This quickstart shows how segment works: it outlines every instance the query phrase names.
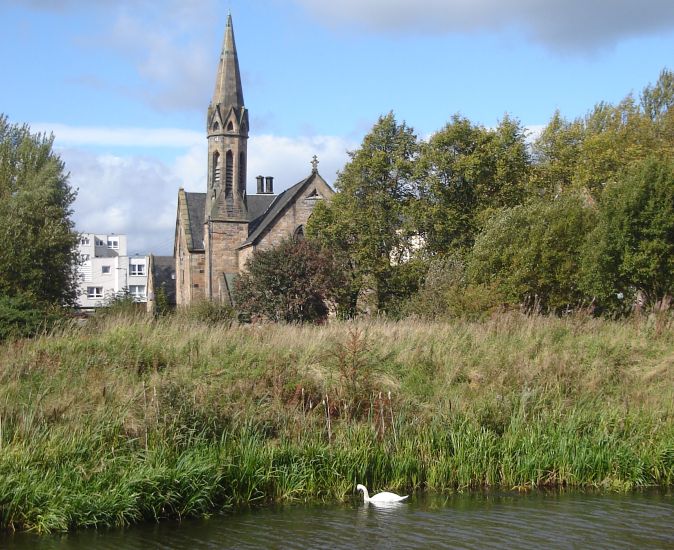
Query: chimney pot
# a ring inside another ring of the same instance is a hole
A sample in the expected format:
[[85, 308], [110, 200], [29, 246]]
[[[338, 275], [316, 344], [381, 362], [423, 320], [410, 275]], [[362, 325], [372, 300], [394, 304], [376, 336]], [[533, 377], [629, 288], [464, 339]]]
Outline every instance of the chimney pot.
[[265, 179], [265, 193], [268, 194], [273, 194], [273, 177], [267, 176]]
[[256, 177], [257, 183], [257, 194], [263, 194], [264, 192], [264, 177], [260, 175]]

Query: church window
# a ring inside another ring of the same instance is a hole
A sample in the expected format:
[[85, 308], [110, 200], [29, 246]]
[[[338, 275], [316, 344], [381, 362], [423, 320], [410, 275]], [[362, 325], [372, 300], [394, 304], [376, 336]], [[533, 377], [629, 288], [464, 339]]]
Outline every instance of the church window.
[[220, 155], [217, 151], [213, 155], [213, 163], [212, 167], [213, 181], [213, 186], [219, 185], [221, 176], [220, 171], [220, 163], [219, 159]]
[[226, 162], [225, 166], [226, 178], [225, 184], [226, 196], [230, 196], [232, 192], [233, 178], [233, 155], [231, 151], [226, 152]]
[[227, 131], [233, 131], [234, 127], [233, 128], [233, 124], [231, 120], [228, 124], [227, 129]]
[[219, 128], [219, 123], [216, 121], [213, 125], [213, 130], [215, 131], [219, 130], [220, 126]]
[[245, 155], [242, 151], [239, 155], [239, 189], [244, 190], [245, 192], [246, 184], [246, 168]]
[[295, 230], [293, 234], [293, 240], [297, 242], [298, 241], [300, 241], [304, 239], [304, 229], [303, 225], [299, 225]]

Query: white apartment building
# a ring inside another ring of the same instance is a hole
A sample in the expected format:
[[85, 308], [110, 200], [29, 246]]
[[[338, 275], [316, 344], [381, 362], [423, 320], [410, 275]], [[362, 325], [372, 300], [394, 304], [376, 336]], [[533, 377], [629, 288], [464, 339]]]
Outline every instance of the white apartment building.
[[126, 289], [139, 302], [146, 302], [147, 298], [148, 262], [148, 257], [138, 255], [129, 257], [127, 251], [127, 235], [82, 233], [79, 240], [78, 249], [80, 256], [79, 272], [80, 276], [78, 306], [85, 309], [99, 307], [103, 304], [105, 300]]

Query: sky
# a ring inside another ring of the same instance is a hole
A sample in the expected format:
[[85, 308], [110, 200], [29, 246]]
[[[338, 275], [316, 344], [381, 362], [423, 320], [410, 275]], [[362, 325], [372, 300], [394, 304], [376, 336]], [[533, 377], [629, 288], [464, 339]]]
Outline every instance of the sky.
[[274, 176], [277, 193], [310, 175], [312, 155], [318, 155], [320, 172], [330, 184], [380, 115], [393, 111], [398, 121], [406, 121], [422, 139], [443, 127], [456, 112], [483, 126], [494, 126], [506, 113], [534, 132], [546, 124], [556, 110], [569, 119], [584, 115], [600, 100], [614, 103], [656, 81], [663, 68], [674, 69], [674, 1], [665, 0], [161, 0], [0, 0], [0, 110], [14, 123], [28, 123], [33, 130], [55, 134], [54, 147], [65, 163], [72, 187], [78, 190], [73, 216], [78, 232], [128, 234], [130, 253], [172, 255], [178, 190], [206, 192], [206, 111], [212, 95], [227, 13], [232, 13], [246, 106], [250, 117], [248, 193], [255, 193], [255, 175]]

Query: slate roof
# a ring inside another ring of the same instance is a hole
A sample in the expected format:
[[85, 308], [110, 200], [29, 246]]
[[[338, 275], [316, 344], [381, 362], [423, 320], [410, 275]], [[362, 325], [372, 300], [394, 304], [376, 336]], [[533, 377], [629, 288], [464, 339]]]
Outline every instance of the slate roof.
[[295, 197], [303, 188], [307, 182], [313, 178], [315, 174], [312, 175], [284, 191], [276, 197], [262, 217], [252, 222], [249, 227], [249, 238], [238, 248], [241, 248], [254, 243], [259, 236], [271, 225], [276, 218], [283, 210]]
[[[249, 225], [248, 229], [249, 235], [247, 240], [238, 247], [241, 248], [254, 243], [303, 189], [307, 183], [313, 180], [318, 174], [313, 174], [277, 195], [270, 194], [248, 195], [246, 199], [248, 208], [248, 215]], [[188, 243], [189, 249], [193, 251], [204, 251], [204, 229], [205, 203], [207, 199], [207, 193], [185, 193], [192, 243]]]
[[186, 198], [190, 229], [192, 239], [190, 250], [197, 251], [204, 251], [204, 234], [203, 236], [205, 205], [207, 193], [195, 193], [185, 193]]
[[175, 260], [173, 256], [159, 256], [153, 255], [152, 260], [152, 276], [154, 280], [154, 286], [156, 293], [162, 286], [165, 290], [169, 304], [176, 305], [176, 292], [175, 269]]

